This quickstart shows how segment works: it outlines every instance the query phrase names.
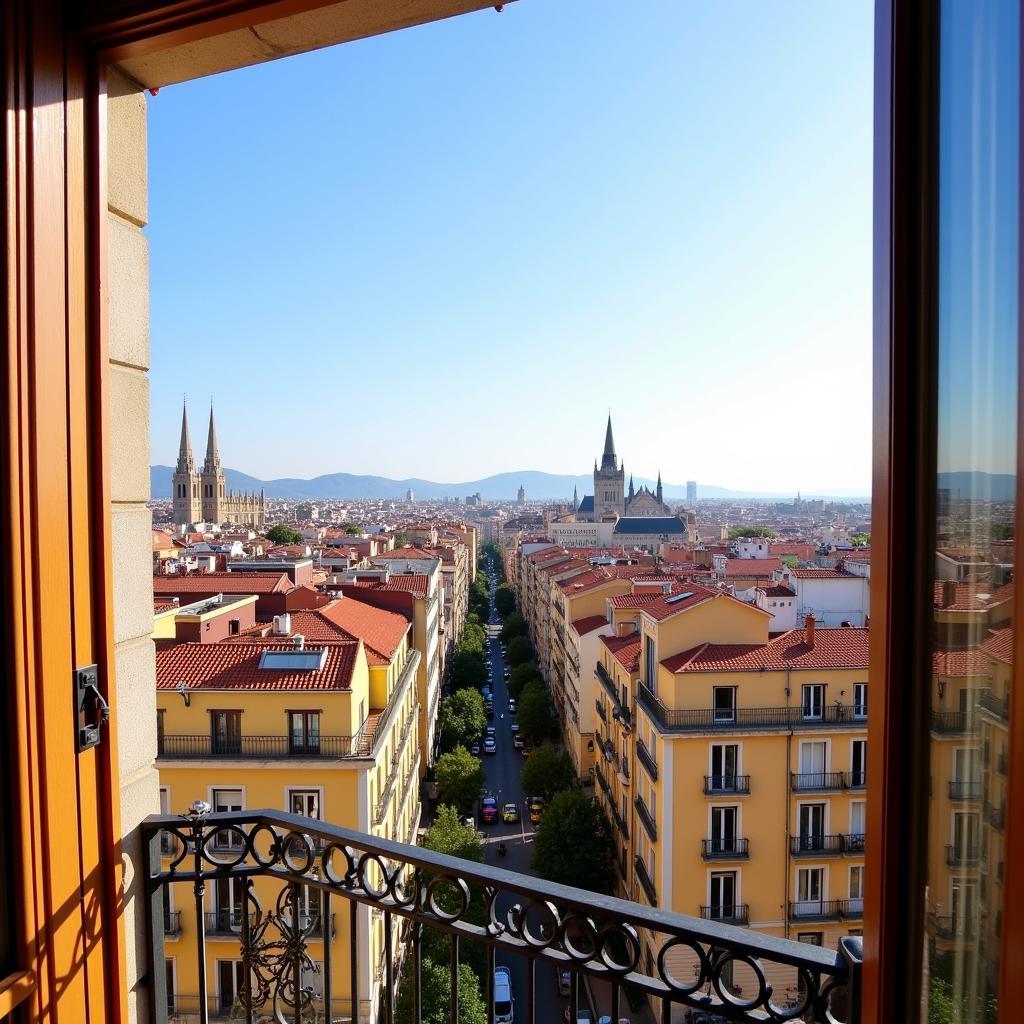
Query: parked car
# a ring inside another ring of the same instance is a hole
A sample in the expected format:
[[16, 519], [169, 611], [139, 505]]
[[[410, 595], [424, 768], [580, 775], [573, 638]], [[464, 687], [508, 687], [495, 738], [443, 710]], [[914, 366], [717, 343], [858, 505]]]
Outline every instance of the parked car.
[[497, 967], [494, 972], [493, 989], [494, 1011], [494, 1018], [495, 1024], [514, 1024], [514, 1004], [509, 971], [506, 967]]
[[494, 715], [494, 707], [492, 703], [486, 703], [484, 711], [485, 716], [488, 720], [493, 719]]
[[540, 822], [544, 806], [544, 801], [540, 796], [527, 797], [530, 819], [531, 823], [535, 825], [539, 824]]
[[486, 727], [485, 738], [492, 738], [492, 739], [496, 737], [496, 727], [492, 726]]
[[485, 754], [491, 755], [496, 754], [496, 740], [492, 737], [487, 737], [484, 741], [483, 750]]
[[503, 678], [507, 681], [510, 677], [511, 670], [510, 667], [506, 666], [503, 671]]
[[519, 729], [519, 725], [517, 721], [513, 720], [510, 725], [511, 732], [514, 734], [518, 733]]
[[515, 802], [507, 802], [503, 805], [502, 812], [502, 820], [506, 823], [518, 823], [520, 819], [518, 806]]
[[528, 757], [531, 752], [533, 748], [530, 744], [524, 742], [520, 747], [520, 752], [524, 757]]
[[524, 746], [524, 741], [521, 735], [517, 733], [513, 735], [513, 743], [514, 749], [522, 750]]
[[470, 753], [475, 756], [479, 756], [481, 752], [481, 747], [479, 742], [475, 742], [471, 744]]
[[510, 713], [515, 714], [517, 711], [517, 705], [516, 698], [512, 697], [509, 697], [508, 702], [508, 709]]
[[480, 816], [482, 821], [487, 824], [495, 823], [498, 818], [498, 804], [496, 798], [489, 796], [482, 798], [480, 806]]

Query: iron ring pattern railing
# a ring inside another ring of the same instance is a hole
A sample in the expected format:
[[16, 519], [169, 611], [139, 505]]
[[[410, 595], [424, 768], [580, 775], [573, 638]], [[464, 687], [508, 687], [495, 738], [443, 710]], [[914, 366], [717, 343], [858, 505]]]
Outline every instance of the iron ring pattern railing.
[[[393, 1022], [396, 952], [391, 939], [393, 918], [403, 918], [412, 923], [412, 980], [418, 1002], [422, 927], [445, 931], [451, 936], [453, 992], [460, 939], [485, 944], [491, 972], [496, 951], [527, 958], [530, 980], [538, 962], [611, 982], [613, 1019], [619, 1016], [620, 997], [626, 984], [661, 1001], [662, 1020], [669, 1021], [673, 1004], [700, 1009], [737, 1021], [795, 1021], [858, 1024], [860, 1017], [860, 939], [846, 937], [836, 951], [662, 910], [443, 855], [276, 810], [150, 817], [143, 823], [150, 932], [154, 962], [161, 962], [164, 930], [162, 888], [173, 883], [191, 883], [197, 909], [202, 909], [207, 881], [239, 878], [246, 896], [241, 902], [240, 951], [245, 979], [238, 998], [249, 1022], [269, 1016], [281, 1024], [319, 1021], [332, 1002], [331, 941], [323, 942], [322, 991], [317, 994], [301, 980], [319, 969], [307, 950], [315, 920], [301, 911], [302, 893], [314, 888], [321, 893], [317, 920], [330, 920], [332, 899], [348, 900], [354, 925], [358, 903], [384, 913], [383, 1022]], [[265, 910], [255, 892], [256, 878], [278, 879], [283, 886], [272, 910]], [[799, 998], [777, 994], [769, 978], [781, 969], [794, 973]], [[200, 913], [196, 928], [201, 997], [205, 996], [205, 927]], [[153, 1003], [157, 1022], [166, 1020], [167, 999], [157, 970]], [[474, 893], [481, 894], [486, 912], [482, 925], [466, 919]], [[161, 858], [161, 838], [169, 833], [181, 841], [177, 856]], [[351, 977], [357, 979], [358, 929], [349, 926]], [[744, 970], [743, 992], [730, 986], [737, 969]], [[644, 951], [651, 945], [653, 968], [646, 973]], [[531, 1024], [535, 1011], [528, 1000], [522, 1019]], [[217, 839], [227, 833], [234, 839], [227, 849]], [[452, 1000], [452, 1021], [457, 1020], [457, 999]], [[488, 1019], [493, 1021], [493, 1002], [488, 1001]]]

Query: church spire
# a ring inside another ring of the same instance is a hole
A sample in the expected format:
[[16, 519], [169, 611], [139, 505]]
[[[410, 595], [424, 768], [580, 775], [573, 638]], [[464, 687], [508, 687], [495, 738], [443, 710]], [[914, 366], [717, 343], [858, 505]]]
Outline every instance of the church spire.
[[213, 407], [211, 402], [207, 448], [204, 466], [204, 473], [215, 473], [219, 470], [220, 462]]
[[617, 470], [617, 461], [612, 430], [611, 417], [609, 412], [607, 423], [605, 440], [601, 463], [601, 469]]
[[657, 482], [656, 493], [656, 497], [658, 502], [663, 504], [663, 489], [661, 475], [660, 470], [659, 470]]
[[573, 510], [574, 514], [578, 509], [579, 507], [578, 490], [574, 484], [573, 503]]
[[635, 495], [635, 491], [633, 477], [631, 472], [629, 483], [628, 496], [628, 502], [631, 503], [634, 499]]
[[183, 399], [183, 412], [177, 469], [178, 473], [192, 473], [194, 468], [187, 413], [187, 407]]

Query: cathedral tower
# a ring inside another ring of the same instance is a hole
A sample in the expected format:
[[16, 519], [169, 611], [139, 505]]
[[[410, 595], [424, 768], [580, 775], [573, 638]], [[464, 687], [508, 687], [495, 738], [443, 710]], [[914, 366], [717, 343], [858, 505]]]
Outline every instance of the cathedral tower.
[[600, 467], [595, 462], [594, 477], [594, 522], [612, 522], [625, 514], [625, 490], [624, 467], [619, 464], [615, 451], [610, 414], [609, 412], [606, 430], [606, 437]]
[[206, 455], [201, 474], [202, 516], [204, 521], [219, 524], [224, 521], [221, 508], [225, 493], [225, 478], [222, 470], [217, 440], [213, 408], [211, 404]]
[[172, 481], [173, 518], [176, 525], [186, 525], [200, 521], [202, 514], [201, 509], [199, 476], [196, 471], [192, 452], [187, 414], [187, 409], [183, 404], [183, 414], [178, 458]]

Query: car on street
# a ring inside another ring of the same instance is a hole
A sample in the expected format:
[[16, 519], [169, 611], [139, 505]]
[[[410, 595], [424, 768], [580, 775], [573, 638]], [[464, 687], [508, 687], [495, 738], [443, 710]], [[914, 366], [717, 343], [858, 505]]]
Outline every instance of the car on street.
[[493, 987], [494, 1015], [495, 1024], [514, 1024], [514, 1004], [511, 986], [510, 971], [505, 967], [496, 967], [494, 971]]
[[491, 700], [493, 695], [491, 690], [489, 686], [486, 685], [482, 687], [481, 692], [485, 700], [485, 702]]
[[512, 733], [514, 734], [518, 733], [519, 729], [519, 725], [516, 720], [512, 720], [510, 727]]
[[473, 742], [470, 747], [470, 753], [475, 756], [479, 756], [481, 751], [481, 747], [479, 742]]
[[508, 802], [503, 805], [502, 812], [502, 820], [506, 823], [518, 823], [520, 819], [518, 805], [514, 802]]
[[496, 737], [496, 727], [492, 726], [487, 726], [485, 734], [485, 738], [492, 738], [492, 739]]
[[487, 737], [484, 741], [483, 750], [485, 754], [491, 755], [496, 754], [496, 740], [492, 737]]
[[524, 746], [524, 741], [522, 736], [517, 733], [513, 735], [513, 743], [514, 749], [522, 750]]
[[507, 665], [503, 671], [503, 678], [507, 681], [510, 677], [511, 670]]
[[529, 813], [531, 824], [538, 825], [540, 822], [544, 806], [544, 801], [540, 796], [527, 797]]
[[524, 757], [528, 757], [531, 752], [533, 748], [530, 744], [524, 742], [519, 748], [521, 753]]
[[512, 697], [509, 697], [508, 702], [508, 709], [510, 713], [515, 714], [517, 710], [517, 705], [516, 698]]
[[496, 822], [498, 818], [498, 804], [496, 798], [488, 796], [483, 798], [480, 805], [480, 816], [483, 823], [491, 824]]
[[494, 715], [494, 708], [493, 703], [486, 703], [484, 710], [485, 716], [488, 720], [493, 719]]

